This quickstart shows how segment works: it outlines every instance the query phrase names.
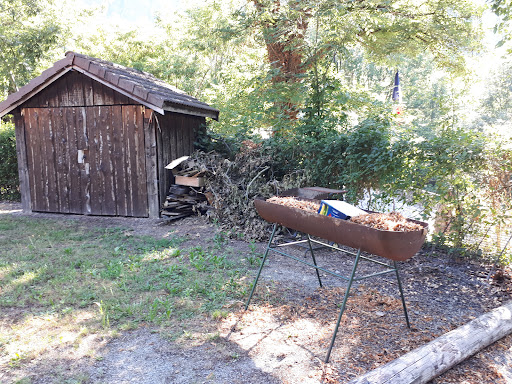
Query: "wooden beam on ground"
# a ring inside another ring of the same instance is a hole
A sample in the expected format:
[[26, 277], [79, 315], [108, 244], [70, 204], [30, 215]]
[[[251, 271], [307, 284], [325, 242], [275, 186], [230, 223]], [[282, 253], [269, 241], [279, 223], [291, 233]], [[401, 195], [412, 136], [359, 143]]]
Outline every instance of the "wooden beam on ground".
[[412, 351], [401, 357], [389, 363], [353, 380], [348, 384], [407, 384], [412, 383], [417, 384], [426, 383], [489, 345], [506, 336], [512, 332], [512, 301], [487, 313], [458, 328], [443, 335], [429, 343]]

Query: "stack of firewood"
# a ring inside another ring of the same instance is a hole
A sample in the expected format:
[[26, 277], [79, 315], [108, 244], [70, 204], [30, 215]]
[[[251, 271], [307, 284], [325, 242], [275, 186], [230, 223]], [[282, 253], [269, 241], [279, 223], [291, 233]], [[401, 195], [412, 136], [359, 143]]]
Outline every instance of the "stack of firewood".
[[193, 214], [202, 213], [199, 208], [206, 199], [205, 195], [199, 190], [186, 186], [172, 184], [162, 208], [161, 214], [172, 220], [189, 216]]

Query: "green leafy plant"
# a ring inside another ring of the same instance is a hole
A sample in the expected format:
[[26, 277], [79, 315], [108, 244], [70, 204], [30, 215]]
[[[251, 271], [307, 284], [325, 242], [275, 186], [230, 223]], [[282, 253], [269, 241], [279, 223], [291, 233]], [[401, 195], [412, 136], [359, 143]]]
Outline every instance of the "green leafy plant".
[[13, 124], [9, 123], [0, 123], [0, 157], [2, 160], [0, 163], [0, 200], [19, 200], [20, 196], [18, 189], [19, 184], [18, 175], [17, 160], [16, 147], [15, 132]]
[[105, 329], [110, 327], [110, 321], [108, 312], [104, 305], [103, 301], [99, 301], [101, 302], [95, 302], [95, 303], [97, 306], [100, 314], [101, 320], [101, 324], [104, 329], [105, 327]]

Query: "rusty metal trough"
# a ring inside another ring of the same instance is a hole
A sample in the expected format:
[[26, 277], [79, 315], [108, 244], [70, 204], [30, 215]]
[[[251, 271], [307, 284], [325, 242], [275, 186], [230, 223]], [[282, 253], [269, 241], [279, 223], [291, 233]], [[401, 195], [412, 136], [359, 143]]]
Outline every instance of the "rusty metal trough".
[[428, 228], [428, 223], [409, 220], [422, 225], [423, 229], [419, 231], [408, 232], [386, 231], [368, 227], [345, 220], [324, 216], [296, 208], [289, 207], [261, 200], [255, 200], [254, 204], [259, 215], [265, 220], [271, 223], [276, 223], [289, 228], [339, 244], [360, 250], [396, 261], [404, 261], [415, 255], [424, 243]]
[[[271, 251], [290, 258], [314, 268], [321, 288], [323, 286], [319, 270], [347, 281], [347, 287], [337, 322], [325, 360], [328, 363], [353, 282], [393, 272], [396, 276], [407, 326], [411, 328], [398, 269], [397, 261], [404, 261], [415, 255], [424, 243], [428, 228], [428, 223], [410, 220], [424, 227], [420, 230], [409, 232], [387, 231], [368, 227], [345, 220], [320, 215], [313, 212], [260, 200], [254, 200], [256, 210], [263, 219], [274, 224], [271, 236], [245, 308], [248, 308], [266, 259]], [[350, 276], [343, 276], [317, 264], [314, 252], [313, 243], [355, 256], [354, 262]], [[273, 244], [278, 224], [279, 225], [307, 234], [307, 239], [283, 244]], [[313, 264], [281, 250], [286, 246], [299, 245], [307, 243], [307, 249], [311, 253]], [[369, 261], [385, 269], [381, 271], [358, 277], [356, 271], [360, 260]], [[297, 190], [288, 195], [299, 194], [301, 198], [310, 197], [312, 187], [307, 190]], [[382, 262], [361, 254], [363, 252], [384, 257], [392, 262]], [[356, 253], [340, 248], [339, 245], [357, 249]], [[329, 244], [314, 238], [312, 236], [326, 240]], [[323, 187], [322, 192], [329, 191]]]

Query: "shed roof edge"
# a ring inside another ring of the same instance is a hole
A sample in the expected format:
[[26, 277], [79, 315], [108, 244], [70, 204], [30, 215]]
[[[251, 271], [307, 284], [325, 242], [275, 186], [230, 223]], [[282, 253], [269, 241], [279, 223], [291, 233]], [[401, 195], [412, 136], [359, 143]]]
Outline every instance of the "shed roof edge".
[[[0, 117], [9, 113], [71, 70], [75, 70], [97, 81], [145, 106], [163, 114], [165, 110], [192, 115], [211, 118], [217, 120], [219, 116], [219, 110], [188, 95], [148, 73], [125, 67], [99, 59], [92, 58], [68, 50], [65, 57], [43, 72], [16, 92], [9, 95], [4, 101], [0, 102]], [[117, 85], [113, 82], [117, 78]]]

